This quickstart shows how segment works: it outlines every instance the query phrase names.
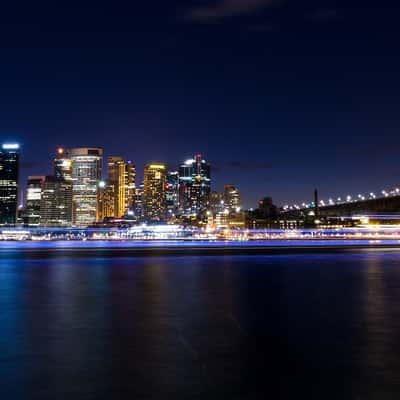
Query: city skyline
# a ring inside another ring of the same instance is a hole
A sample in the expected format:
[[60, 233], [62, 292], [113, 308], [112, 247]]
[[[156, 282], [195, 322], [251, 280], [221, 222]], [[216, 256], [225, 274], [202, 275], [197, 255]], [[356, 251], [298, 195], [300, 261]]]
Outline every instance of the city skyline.
[[0, 137], [2, 141], [17, 140], [24, 148], [23, 175], [32, 165], [39, 174], [48, 173], [50, 162], [45, 158], [59, 146], [72, 147], [79, 145], [104, 147], [107, 155], [117, 155], [133, 159], [140, 174], [147, 162], [153, 159], [169, 163], [199, 152], [206, 154], [214, 166], [213, 180], [219, 189], [232, 180], [243, 191], [245, 207], [254, 207], [260, 196], [271, 195], [278, 204], [309, 201], [315, 186], [328, 197], [354, 192], [368, 192], [391, 185], [399, 178], [395, 151], [400, 145], [398, 112], [400, 80], [398, 73], [400, 62], [397, 54], [399, 5], [378, 8], [369, 0], [361, 7], [354, 1], [259, 1], [257, 7], [230, 7], [231, 2], [215, 1], [197, 2], [155, 2], [107, 8], [100, 4], [93, 7], [65, 8], [61, 14], [51, 5], [40, 13], [33, 4], [21, 9], [10, 3], [3, 9], [8, 22], [3, 27], [3, 62], [0, 68], [1, 83]]
[[190, 0], [104, 1], [52, 2], [2, 2], [0, 18], [0, 322], [3, 329], [0, 342], [0, 400], [177, 399], [239, 399], [400, 400], [400, 324], [400, 171], [397, 152], [400, 147], [400, 2], [380, 0]]
[[[18, 141], [5, 141], [2, 145], [18, 146], [19, 156], [19, 206], [25, 206], [27, 194], [27, 184], [30, 177], [44, 177], [54, 174], [56, 176], [60, 173], [57, 169], [57, 159], [63, 160], [64, 152], [67, 148], [64, 146], [55, 148], [52, 156], [51, 153], [47, 159], [48, 166], [32, 170], [33, 166], [24, 162], [23, 147]], [[347, 192], [339, 188], [339, 192], [335, 193], [330, 192], [324, 193], [320, 205], [328, 205], [343, 202], [349, 202], [387, 196], [390, 193], [398, 195], [400, 189], [398, 184], [392, 181], [384, 185], [377, 186], [368, 185], [368, 189], [362, 188], [359, 190], [350, 189]], [[289, 208], [310, 207], [313, 202], [313, 193], [316, 187], [315, 184], [314, 188], [303, 201], [296, 200], [295, 194], [283, 203], [274, 200], [280, 197], [276, 196], [272, 193], [260, 193], [257, 199], [254, 203], [249, 203], [247, 194], [243, 189], [239, 187], [242, 204], [244, 209], [254, 209], [263, 197], [268, 196], [272, 197], [277, 205], [284, 210]], [[129, 157], [107, 154], [106, 150], [100, 146], [73, 146], [73, 148], [81, 149], [88, 148], [94, 148], [102, 150], [102, 170], [99, 180], [107, 181], [107, 164], [111, 158], [117, 158], [125, 161], [128, 165], [132, 163], [134, 170], [135, 182], [137, 187], [144, 182], [145, 166], [150, 163], [148, 160], [142, 168], [137, 168], [137, 164]], [[213, 184], [212, 191], [223, 192], [225, 187], [231, 185], [238, 187], [234, 178], [226, 181], [221, 184], [215, 176], [219, 171], [219, 166], [212, 163], [213, 167]], [[193, 158], [189, 155], [188, 157], [169, 162], [159, 161], [165, 165], [167, 173], [177, 173], [181, 166]]]
[[[98, 147], [58, 148], [55, 152], [53, 160], [53, 173], [43, 175], [29, 174], [26, 182], [22, 183], [19, 175], [21, 146], [17, 143], [6, 142], [1, 145], [0, 156], [0, 226], [51, 227], [75, 227], [80, 228], [120, 224], [165, 223], [190, 226], [210, 226], [216, 223], [221, 226], [244, 224], [245, 214], [241, 206], [239, 189], [232, 185], [224, 185], [224, 193], [211, 192], [211, 166], [200, 153], [180, 163], [178, 169], [171, 169], [165, 164], [154, 161], [146, 164], [143, 175], [143, 181], [136, 182], [136, 164], [119, 156], [109, 156], [104, 160], [103, 149]], [[217, 204], [210, 199], [216, 194], [218, 199]], [[106, 169], [102, 166], [106, 160]]]

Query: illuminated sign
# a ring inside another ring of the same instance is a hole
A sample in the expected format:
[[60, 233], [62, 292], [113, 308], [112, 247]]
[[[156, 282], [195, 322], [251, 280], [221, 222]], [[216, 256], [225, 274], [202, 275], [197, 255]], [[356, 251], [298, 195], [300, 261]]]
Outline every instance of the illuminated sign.
[[3, 144], [2, 147], [3, 149], [8, 150], [15, 150], [19, 149], [19, 144], [11, 143], [6, 143], [8, 144]]

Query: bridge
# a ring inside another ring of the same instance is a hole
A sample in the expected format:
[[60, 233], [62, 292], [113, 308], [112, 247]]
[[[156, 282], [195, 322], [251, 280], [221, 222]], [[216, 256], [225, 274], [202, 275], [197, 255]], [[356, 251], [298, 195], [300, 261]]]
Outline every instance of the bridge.
[[378, 219], [399, 219], [400, 213], [400, 189], [396, 188], [389, 191], [382, 190], [380, 196], [371, 193], [367, 195], [347, 196], [343, 200], [339, 198], [335, 200], [331, 199], [327, 201], [319, 200], [317, 194], [314, 202], [307, 204], [287, 206], [283, 207], [281, 211], [282, 215], [286, 218], [291, 218], [295, 219], [308, 216], [317, 216], [323, 218], [333, 218], [337, 217], [344, 218], [358, 216], [366, 216], [371, 215]]

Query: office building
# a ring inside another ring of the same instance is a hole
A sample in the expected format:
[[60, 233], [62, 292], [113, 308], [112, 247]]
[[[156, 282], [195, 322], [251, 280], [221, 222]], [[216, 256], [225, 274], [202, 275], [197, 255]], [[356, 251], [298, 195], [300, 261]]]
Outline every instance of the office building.
[[134, 216], [137, 221], [140, 221], [144, 219], [144, 183], [142, 182], [135, 190], [134, 204], [133, 208]]
[[72, 181], [72, 161], [68, 150], [63, 148], [58, 148], [56, 157], [54, 160], [54, 176], [58, 179], [63, 179], [67, 181]]
[[179, 204], [180, 212], [184, 215], [195, 215], [204, 214], [207, 210], [209, 206], [211, 186], [210, 165], [203, 158], [201, 154], [197, 154], [193, 159], [186, 160], [179, 168]]
[[133, 211], [136, 193], [136, 166], [131, 160], [127, 160], [125, 168], [125, 214], [129, 213]]
[[108, 169], [107, 195], [112, 197], [114, 203], [112, 207], [113, 209], [113, 217], [119, 218], [127, 215], [128, 211], [132, 210], [133, 208], [135, 193], [135, 184], [136, 172], [135, 165], [130, 161], [126, 161], [121, 157], [108, 157]]
[[29, 176], [28, 178], [26, 192], [26, 206], [24, 218], [24, 224], [28, 226], [34, 227], [40, 225], [41, 213], [41, 200], [42, 194], [43, 184], [45, 180], [45, 176]]
[[72, 196], [73, 206], [73, 225], [78, 226], [87, 226], [96, 222], [98, 197], [98, 184], [101, 179], [103, 151], [101, 148], [75, 148], [67, 151], [69, 158], [72, 162], [72, 167], [71, 178], [73, 186], [73, 192]]
[[11, 226], [16, 225], [18, 200], [19, 180], [19, 145], [12, 143], [2, 144], [0, 151], [0, 225], [5, 226]]
[[233, 185], [232, 184], [228, 184], [224, 186], [224, 196], [223, 194], [224, 204], [225, 208], [229, 210], [229, 212], [235, 212], [240, 211], [241, 207], [241, 199], [239, 190]]
[[179, 175], [177, 171], [168, 171], [166, 179], [167, 183], [166, 184], [166, 199], [167, 217], [170, 218], [174, 217], [177, 214], [179, 205]]
[[102, 204], [99, 204], [98, 208], [102, 210], [101, 218], [97, 219], [103, 221], [108, 219], [115, 218], [116, 213], [115, 212], [115, 195], [114, 191], [112, 187], [106, 185], [105, 188], [99, 193], [102, 193]]
[[73, 193], [72, 188], [72, 182], [63, 179], [59, 179], [54, 176], [46, 176], [42, 184], [40, 211], [40, 225], [48, 227], [58, 227], [71, 226], [72, 222], [72, 197]]
[[146, 221], [151, 222], [164, 221], [166, 217], [166, 165], [159, 163], [151, 163], [146, 166], [144, 172], [144, 216]]
[[212, 191], [210, 194], [210, 203], [209, 208], [212, 215], [216, 215], [216, 214], [224, 211], [224, 202], [223, 197], [224, 197], [222, 193], [216, 191]]

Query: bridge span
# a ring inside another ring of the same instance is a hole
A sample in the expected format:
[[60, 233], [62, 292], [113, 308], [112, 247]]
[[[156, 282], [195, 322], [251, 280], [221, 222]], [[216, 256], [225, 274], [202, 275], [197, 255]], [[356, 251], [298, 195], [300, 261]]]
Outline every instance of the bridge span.
[[307, 207], [303, 207], [283, 209], [281, 213], [286, 218], [294, 218], [294, 219], [311, 215], [322, 218], [347, 217], [370, 214], [391, 213], [400, 213], [400, 195], [392, 195], [383, 197], [332, 204], [328, 204], [315, 206], [315, 203]]

